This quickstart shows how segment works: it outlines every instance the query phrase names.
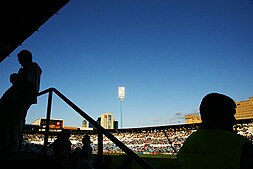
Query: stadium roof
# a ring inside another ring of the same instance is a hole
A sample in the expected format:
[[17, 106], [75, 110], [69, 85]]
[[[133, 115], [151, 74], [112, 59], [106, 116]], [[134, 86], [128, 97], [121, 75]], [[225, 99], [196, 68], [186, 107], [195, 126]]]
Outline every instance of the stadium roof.
[[36, 0], [32, 1], [28, 0], [4, 0], [0, 2], [0, 24], [1, 22], [0, 31], [0, 63], [8, 56], [19, 46], [35, 32], [50, 18], [55, 14], [64, 6], [70, 1], [68, 0]]

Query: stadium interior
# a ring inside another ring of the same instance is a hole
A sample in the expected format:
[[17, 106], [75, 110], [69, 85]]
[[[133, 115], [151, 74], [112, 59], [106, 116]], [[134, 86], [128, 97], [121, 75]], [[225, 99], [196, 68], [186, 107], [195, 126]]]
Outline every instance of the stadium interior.
[[[16, 164], [20, 164], [19, 168], [34, 168], [36, 165], [36, 169], [53, 168], [58, 168], [51, 157], [53, 151], [48, 147], [45, 152], [43, 148], [56, 140], [58, 134], [62, 131], [66, 131], [67, 130], [71, 132], [70, 142], [72, 143], [71, 150], [74, 151], [76, 147], [82, 147], [82, 136], [88, 133], [91, 137], [92, 145], [94, 154], [98, 154], [102, 152], [102, 154], [115, 153], [126, 153], [132, 155], [135, 161], [145, 168], [152, 168], [137, 155], [142, 154], [164, 154], [175, 155], [182, 145], [188, 136], [199, 128], [200, 123], [185, 124], [175, 125], [142, 127], [144, 128], [105, 129], [98, 124], [95, 121], [58, 91], [55, 89], [48, 89], [50, 90], [43, 91], [39, 94], [46, 94], [52, 90], [83, 117], [94, 125], [96, 129], [93, 130], [67, 129], [62, 126], [56, 130], [50, 130], [49, 121], [50, 123], [50, 116], [45, 123], [44, 130], [41, 130], [41, 127], [36, 125], [26, 125], [24, 129], [22, 146], [20, 151], [23, 153], [10, 156], [1, 157], [1, 166], [7, 165], [11, 168], [16, 168]], [[0, 40], [0, 63], [36, 31], [38, 31], [41, 26], [70, 1], [68, 0], [45, 0], [29, 1], [25, 0], [19, 1], [13, 1], [12, 0], [1, 3], [0, 17], [2, 26], [0, 32], [2, 38]], [[253, 139], [253, 119], [239, 119], [235, 128], [239, 133], [247, 137], [252, 141]], [[29, 14], [33, 12], [33, 16]]]

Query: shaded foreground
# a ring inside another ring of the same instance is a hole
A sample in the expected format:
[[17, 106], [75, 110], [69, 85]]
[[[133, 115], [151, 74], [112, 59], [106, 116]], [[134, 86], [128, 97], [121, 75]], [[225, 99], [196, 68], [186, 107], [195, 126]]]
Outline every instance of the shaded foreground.
[[48, 156], [40, 155], [32, 153], [21, 152], [19, 153], [15, 153], [8, 155], [1, 155], [0, 158], [0, 168], [3, 169], [17, 169], [15, 168], [24, 169], [58, 169], [58, 165], [59, 166], [54, 158]]
[[[145, 155], [140, 155], [143, 159], [156, 169], [178, 169], [180, 168], [177, 159], [176, 161], [176, 156], [166, 155], [156, 154], [158, 155], [152, 154], [147, 154]], [[117, 169], [118, 166], [122, 163], [124, 155], [119, 155], [111, 154], [112, 158], [112, 167], [113, 169]], [[143, 169], [142, 167], [135, 162], [133, 161], [132, 165], [132, 169]]]
[[[3, 169], [16, 169], [17, 167], [21, 169], [57, 169], [60, 167], [57, 163], [54, 158], [47, 156], [34, 154], [32, 153], [18, 153], [16, 154], [0, 156], [0, 168]], [[143, 159], [156, 169], [179, 169], [179, 165], [177, 161], [175, 156], [165, 155], [154, 155], [148, 154], [150, 155], [140, 155]], [[122, 162], [125, 155], [126, 154], [110, 154], [112, 158], [112, 169], [117, 169], [120, 165]], [[132, 165], [132, 169], [143, 169], [140, 165], [133, 161]]]

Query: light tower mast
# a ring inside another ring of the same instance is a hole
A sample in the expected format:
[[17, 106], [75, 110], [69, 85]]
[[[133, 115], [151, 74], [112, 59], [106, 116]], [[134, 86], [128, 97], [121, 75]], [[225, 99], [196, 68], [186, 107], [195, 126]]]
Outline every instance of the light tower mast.
[[123, 118], [122, 107], [123, 101], [125, 98], [125, 87], [121, 86], [119, 87], [118, 88], [118, 98], [120, 102], [120, 113], [121, 125], [121, 129], [123, 126]]

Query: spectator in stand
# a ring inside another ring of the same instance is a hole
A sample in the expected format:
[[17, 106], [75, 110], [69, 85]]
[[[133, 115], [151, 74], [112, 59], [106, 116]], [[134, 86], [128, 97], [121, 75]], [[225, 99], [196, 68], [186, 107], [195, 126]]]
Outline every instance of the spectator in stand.
[[60, 166], [60, 169], [67, 169], [69, 165], [69, 160], [71, 149], [71, 143], [69, 139], [70, 135], [70, 133], [66, 131], [62, 131], [57, 137], [57, 139], [51, 144], [50, 145], [51, 149], [53, 150], [54, 156], [58, 162]]
[[80, 147], [76, 147], [72, 153], [70, 154], [70, 158], [69, 159], [70, 165], [72, 165], [75, 169], [78, 160], [80, 159], [81, 148]]
[[92, 152], [92, 148], [90, 144], [91, 144], [90, 137], [89, 135], [84, 135], [82, 139], [82, 144], [83, 144], [82, 146], [82, 150], [81, 150], [85, 157], [89, 161], [91, 165], [93, 165]]
[[233, 99], [225, 95], [217, 93], [210, 93], [205, 96], [202, 100], [200, 106], [200, 112], [202, 123], [200, 129], [194, 133], [189, 137], [187, 139], [177, 155], [178, 155], [178, 159], [183, 169], [227, 169], [252, 169], [253, 150], [253, 146], [251, 142], [245, 137], [237, 134], [233, 131], [233, 126], [237, 122], [234, 116], [236, 112], [236, 105]]
[[87, 153], [85, 151], [81, 151], [80, 153], [80, 157], [77, 161], [76, 165], [76, 169], [94, 169], [92, 163], [91, 163]]

